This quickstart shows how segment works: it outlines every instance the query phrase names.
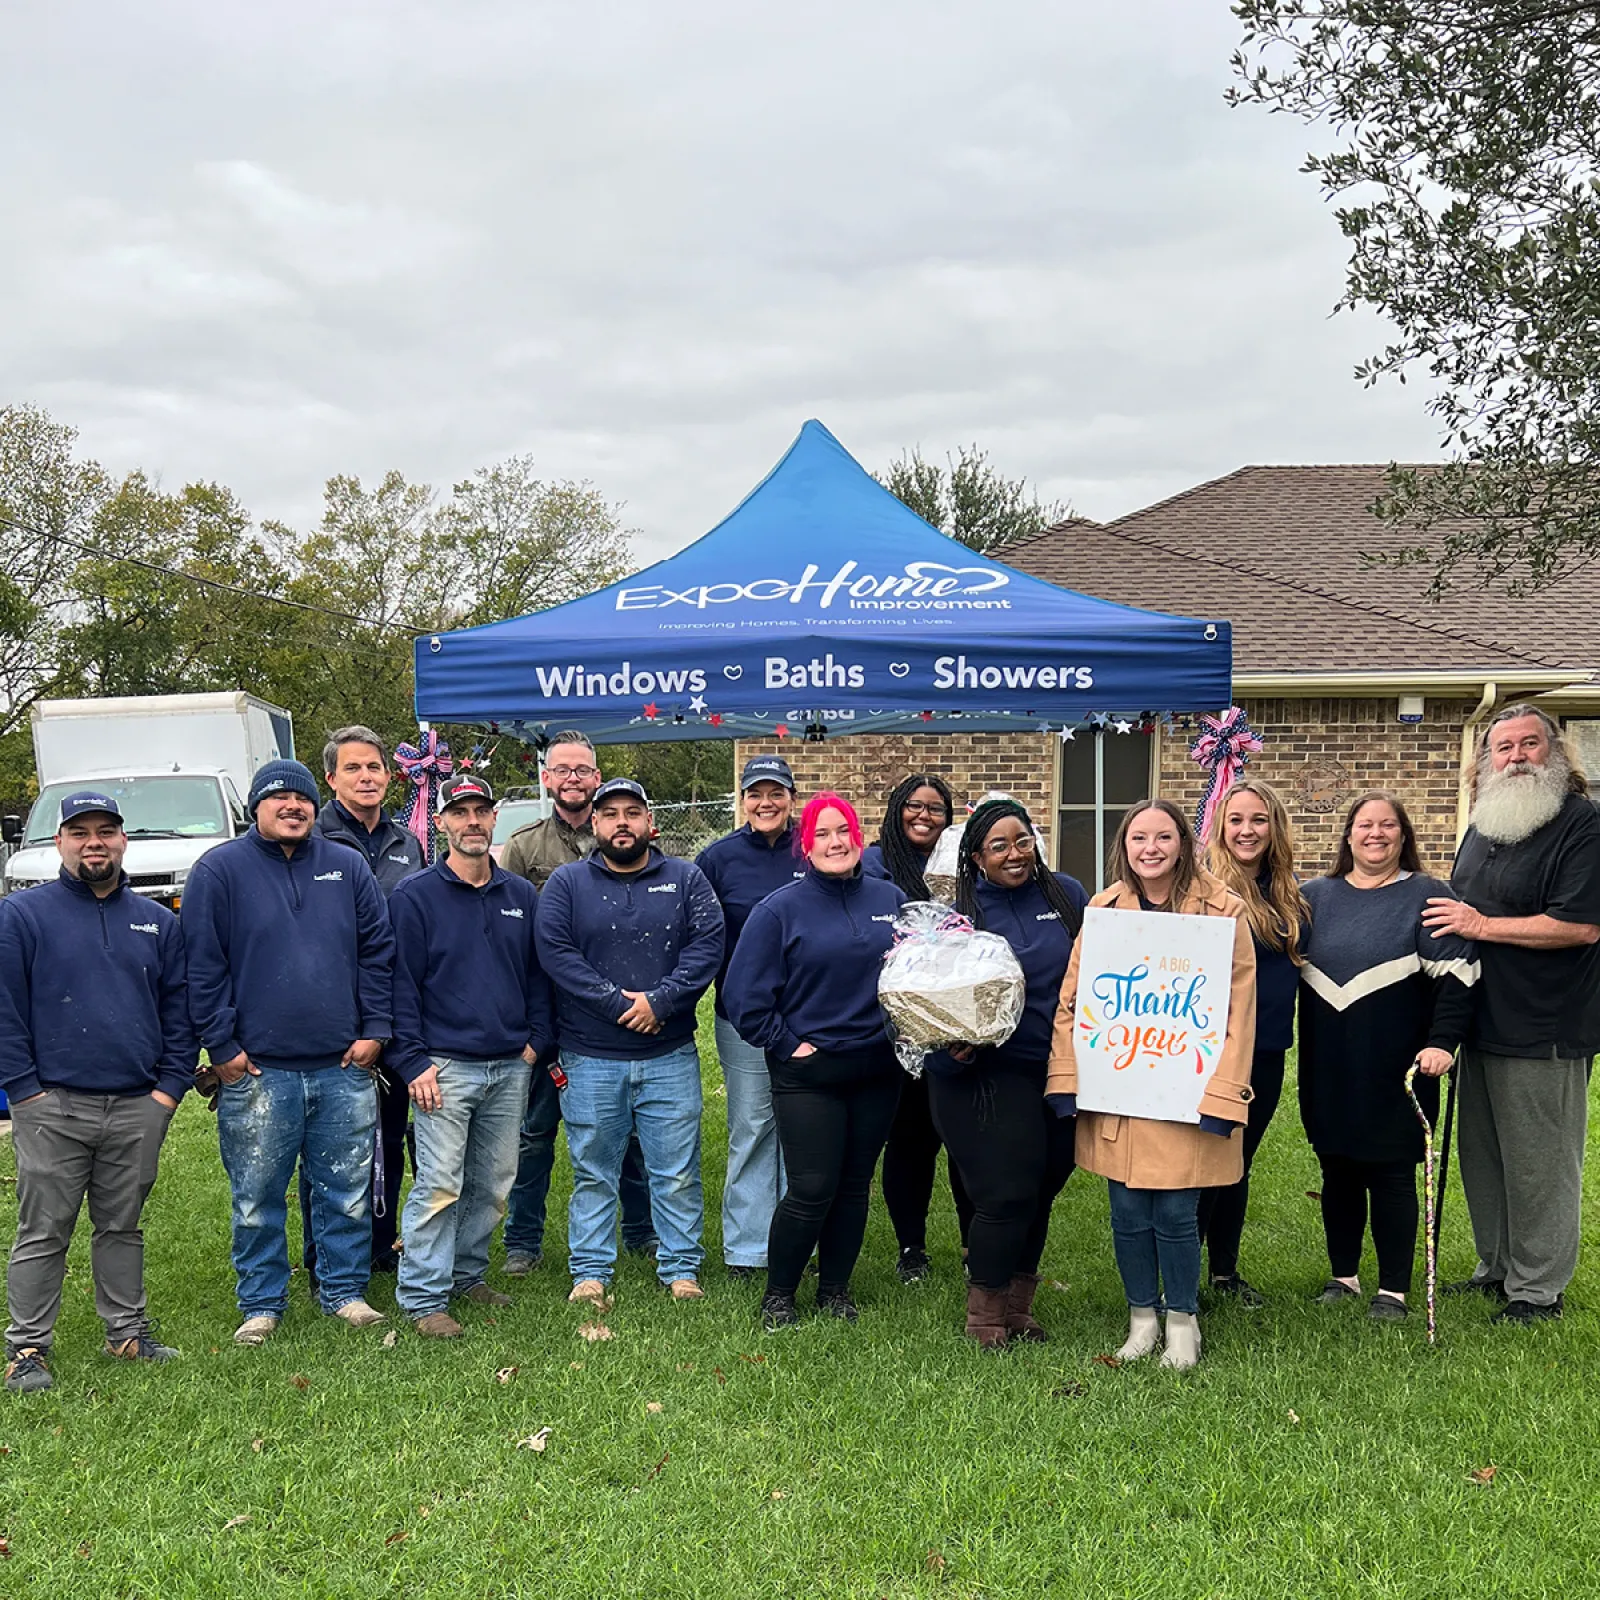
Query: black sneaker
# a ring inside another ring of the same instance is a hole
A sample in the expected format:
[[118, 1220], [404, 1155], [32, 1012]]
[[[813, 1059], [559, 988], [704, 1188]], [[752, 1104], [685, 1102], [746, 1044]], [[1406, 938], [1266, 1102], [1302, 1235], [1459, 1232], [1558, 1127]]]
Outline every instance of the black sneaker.
[[152, 1329], [147, 1329], [126, 1339], [114, 1341], [108, 1338], [104, 1346], [104, 1354], [117, 1359], [158, 1363], [178, 1359], [180, 1352], [157, 1341]]
[[748, 1280], [753, 1279], [765, 1272], [765, 1268], [750, 1265], [730, 1264], [725, 1267], [726, 1274], [730, 1279], [739, 1280]]
[[761, 1305], [760, 1314], [764, 1331], [771, 1333], [797, 1325], [800, 1321], [794, 1294], [770, 1291], [764, 1295]]
[[1212, 1294], [1233, 1299], [1244, 1309], [1262, 1309], [1265, 1304], [1265, 1298], [1254, 1286], [1236, 1274], [1214, 1275], [1210, 1278], [1208, 1287]]
[[852, 1323], [858, 1320], [858, 1309], [846, 1288], [827, 1289], [819, 1288], [817, 1306], [819, 1313]]
[[652, 1260], [657, 1260], [659, 1248], [659, 1240], [652, 1235], [637, 1242], [624, 1241], [624, 1252], [630, 1256]]
[[9, 1391], [21, 1393], [41, 1392], [52, 1388], [53, 1380], [41, 1350], [33, 1347], [23, 1347], [12, 1352], [4, 1373], [4, 1387]]
[[931, 1273], [931, 1262], [925, 1249], [916, 1247], [905, 1247], [900, 1250], [896, 1266], [896, 1272], [901, 1282], [907, 1284], [917, 1283], [925, 1279]]
[[1337, 1304], [1347, 1300], [1359, 1298], [1359, 1291], [1335, 1279], [1330, 1279], [1315, 1299], [1317, 1303], [1327, 1305]]
[[1368, 1314], [1370, 1319], [1381, 1321], [1403, 1321], [1409, 1316], [1409, 1309], [1404, 1301], [1394, 1296], [1380, 1291], [1370, 1303]]
[[1439, 1292], [1444, 1295], [1455, 1296], [1479, 1294], [1505, 1305], [1509, 1301], [1502, 1280], [1474, 1277], [1441, 1285]]
[[1554, 1304], [1540, 1305], [1522, 1300], [1511, 1300], [1490, 1319], [1490, 1323], [1524, 1325], [1542, 1321], [1561, 1319], [1564, 1309], [1562, 1297], [1558, 1296]]

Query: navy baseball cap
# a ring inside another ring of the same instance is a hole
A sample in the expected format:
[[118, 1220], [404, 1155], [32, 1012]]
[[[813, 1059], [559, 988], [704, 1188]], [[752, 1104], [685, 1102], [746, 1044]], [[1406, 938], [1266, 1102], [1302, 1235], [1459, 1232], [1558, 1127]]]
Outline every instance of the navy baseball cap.
[[492, 790], [486, 781], [473, 776], [462, 775], [445, 781], [440, 788], [437, 803], [437, 812], [442, 813], [455, 803], [471, 799], [479, 799], [491, 806], [495, 805]]
[[767, 781], [778, 783], [793, 793], [796, 787], [789, 764], [781, 757], [774, 755], [765, 755], [752, 758], [745, 763], [740, 782], [741, 794], [757, 783]]
[[103, 792], [92, 790], [79, 790], [65, 797], [61, 803], [60, 823], [64, 825], [68, 821], [83, 815], [97, 813], [109, 815], [121, 824], [124, 820], [117, 803]]
[[597, 808], [612, 795], [625, 794], [638, 799], [648, 807], [650, 803], [645, 788], [634, 780], [620, 777], [606, 781], [597, 789], [592, 798], [592, 806]]

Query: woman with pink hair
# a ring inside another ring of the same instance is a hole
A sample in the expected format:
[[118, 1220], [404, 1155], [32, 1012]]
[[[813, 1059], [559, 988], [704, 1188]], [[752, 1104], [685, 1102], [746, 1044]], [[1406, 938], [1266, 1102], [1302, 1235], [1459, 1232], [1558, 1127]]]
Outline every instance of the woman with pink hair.
[[892, 923], [906, 896], [893, 883], [861, 873], [862, 830], [853, 806], [835, 793], [814, 796], [802, 813], [799, 832], [806, 876], [769, 894], [750, 912], [722, 988], [726, 1009], [740, 1037], [765, 1052], [788, 1187], [773, 1217], [768, 1244], [768, 1278], [761, 1316], [769, 1332], [798, 1322], [795, 1298], [808, 1259], [815, 1249], [819, 1264], [818, 1310], [850, 1322], [857, 1318], [849, 1281], [864, 1238], [871, 1177], [893, 1121], [902, 1080], [877, 997], [879, 969], [892, 940]]

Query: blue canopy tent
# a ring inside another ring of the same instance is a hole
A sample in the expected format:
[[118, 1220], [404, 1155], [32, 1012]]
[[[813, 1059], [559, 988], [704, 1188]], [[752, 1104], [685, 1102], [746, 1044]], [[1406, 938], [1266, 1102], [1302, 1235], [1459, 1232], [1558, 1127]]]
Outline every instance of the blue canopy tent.
[[1019, 731], [1081, 723], [1092, 714], [1216, 710], [1231, 699], [1231, 633], [1228, 623], [1139, 610], [1072, 593], [986, 558], [936, 531], [874, 480], [818, 421], [810, 421], [773, 471], [724, 521], [678, 554], [603, 590], [543, 612], [418, 639], [415, 653], [416, 709], [423, 721], [489, 724], [535, 742], [557, 729], [581, 729], [598, 743], [791, 735], [816, 738], [915, 726], [920, 731]]

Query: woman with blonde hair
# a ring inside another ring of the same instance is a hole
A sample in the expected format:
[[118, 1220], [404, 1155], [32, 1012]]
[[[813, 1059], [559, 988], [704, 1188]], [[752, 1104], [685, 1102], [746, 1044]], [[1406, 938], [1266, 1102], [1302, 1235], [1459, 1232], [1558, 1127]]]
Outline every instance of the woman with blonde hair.
[[1287, 1049], [1293, 1044], [1296, 991], [1304, 958], [1301, 947], [1311, 913], [1294, 872], [1292, 831], [1287, 811], [1275, 789], [1260, 780], [1240, 779], [1227, 790], [1217, 808], [1213, 833], [1206, 851], [1206, 869], [1242, 899], [1256, 954], [1256, 1033], [1250, 1080], [1253, 1094], [1243, 1140], [1243, 1175], [1236, 1184], [1203, 1190], [1198, 1211], [1199, 1233], [1208, 1255], [1210, 1290], [1253, 1310], [1264, 1304], [1261, 1294], [1238, 1272], [1239, 1250], [1246, 1215], [1252, 1162], [1280, 1101]]
[[1129, 1334], [1117, 1355], [1126, 1361], [1148, 1355], [1160, 1340], [1159, 1310], [1164, 1298], [1167, 1312], [1162, 1366], [1185, 1370], [1199, 1359], [1198, 1295], [1201, 1264], [1196, 1210], [1201, 1189], [1235, 1184], [1243, 1174], [1242, 1133], [1248, 1109], [1255, 1026], [1255, 954], [1243, 901], [1197, 862], [1194, 835], [1181, 809], [1160, 798], [1137, 802], [1123, 817], [1107, 862], [1112, 884], [1089, 904], [1121, 911], [1164, 911], [1231, 918], [1235, 924], [1226, 1030], [1217, 1066], [1201, 1092], [1198, 1124], [1079, 1110], [1074, 1025], [1083, 939], [1075, 941], [1059, 998], [1046, 1083], [1046, 1099], [1059, 1116], [1076, 1115], [1076, 1165], [1108, 1179], [1115, 1254], [1130, 1311]]

